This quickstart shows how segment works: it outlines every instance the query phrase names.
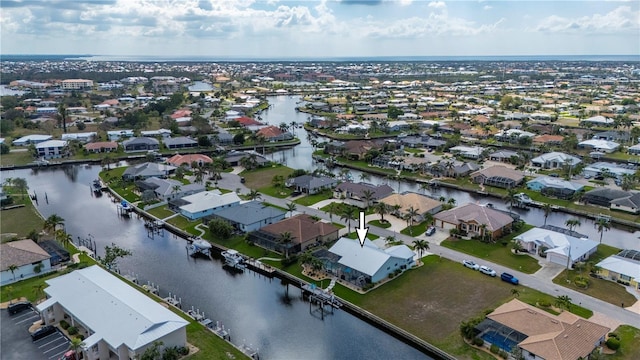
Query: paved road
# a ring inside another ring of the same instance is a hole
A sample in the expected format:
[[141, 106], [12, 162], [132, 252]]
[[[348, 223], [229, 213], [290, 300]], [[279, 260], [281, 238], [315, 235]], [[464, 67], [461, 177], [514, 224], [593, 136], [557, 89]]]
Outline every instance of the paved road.
[[[494, 269], [497, 273], [506, 272], [512, 273], [520, 280], [520, 284], [554, 296], [563, 295], [568, 295], [574, 304], [578, 304], [591, 310], [600, 313], [621, 323], [640, 328], [640, 314], [578, 292], [555, 284], [549, 279], [540, 279], [533, 275], [520, 272], [497, 264], [491, 263], [484, 259], [477, 258], [430, 242], [430, 252], [456, 262], [461, 262], [465, 259], [489, 266]], [[223, 173], [222, 178], [219, 182], [220, 187], [228, 189], [240, 188], [244, 194], [250, 190], [240, 183], [239, 176], [234, 174]], [[397, 232], [369, 225], [369, 231], [381, 237], [393, 236], [407, 244], [411, 244], [414, 238]], [[345, 225], [348, 225], [336, 215], [331, 220], [329, 214], [319, 210], [297, 204], [297, 211]], [[289, 200], [276, 198], [262, 194], [262, 200], [284, 208]], [[356, 220], [351, 222], [352, 229], [358, 225]], [[628, 306], [632, 304], [624, 304]]]

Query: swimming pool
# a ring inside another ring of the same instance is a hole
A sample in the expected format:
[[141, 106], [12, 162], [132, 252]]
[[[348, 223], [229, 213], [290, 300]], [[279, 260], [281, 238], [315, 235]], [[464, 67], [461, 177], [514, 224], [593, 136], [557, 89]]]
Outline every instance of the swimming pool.
[[501, 334], [496, 331], [490, 331], [481, 336], [482, 339], [492, 344], [494, 344], [504, 351], [510, 352], [513, 347], [517, 345], [518, 342], [506, 336]]

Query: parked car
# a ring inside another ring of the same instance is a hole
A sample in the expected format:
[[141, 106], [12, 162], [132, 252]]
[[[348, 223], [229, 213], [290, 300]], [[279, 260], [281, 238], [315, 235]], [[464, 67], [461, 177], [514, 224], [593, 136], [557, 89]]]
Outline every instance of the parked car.
[[426, 230], [425, 235], [427, 236], [431, 236], [436, 233], [436, 228], [433, 226], [431, 226]]
[[479, 270], [480, 266], [474, 262], [469, 260], [463, 260], [463, 264], [464, 266], [474, 270]]
[[245, 183], [246, 181], [247, 180], [243, 177], [241, 177], [240, 180], [241, 183]]
[[33, 342], [34, 341], [35, 341], [45, 337], [56, 332], [57, 330], [54, 326], [48, 325], [44, 325], [36, 330], [30, 334]]
[[75, 358], [76, 352], [73, 350], [68, 350], [63, 356], [58, 359], [61, 360], [76, 360], [76, 356]]
[[559, 177], [559, 174], [555, 173], [550, 173], [549, 176], [552, 177], [557, 177], [555, 178]]
[[479, 267], [479, 271], [484, 274], [494, 277], [496, 277], [497, 276], [496, 271], [484, 265]]
[[9, 305], [7, 308], [10, 315], [13, 315], [21, 312], [27, 309], [31, 308], [31, 303], [27, 301], [21, 301]]
[[512, 274], [506, 273], [502, 273], [501, 276], [501, 280], [508, 282], [512, 284], [517, 285], [519, 284], [519, 280], [514, 276]]

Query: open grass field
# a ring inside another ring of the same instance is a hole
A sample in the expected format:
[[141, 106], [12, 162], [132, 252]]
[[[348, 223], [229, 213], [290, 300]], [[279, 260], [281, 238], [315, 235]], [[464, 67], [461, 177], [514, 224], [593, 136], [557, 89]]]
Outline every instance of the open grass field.
[[34, 161], [33, 157], [29, 151], [21, 151], [17, 152], [11, 152], [7, 154], [0, 156], [0, 165], [4, 166], [17, 165], [23, 165], [28, 164]]
[[239, 174], [245, 178], [245, 186], [252, 189], [260, 189], [270, 187], [272, 186], [272, 179], [276, 176], [282, 176], [286, 178], [293, 173], [293, 169], [283, 166], [275, 166], [273, 167], [267, 167], [254, 170], [250, 171], [244, 171]]
[[28, 194], [25, 194], [23, 199], [22, 195], [12, 195], [14, 201], [14, 205], [21, 204], [25, 204], [24, 207], [17, 208], [6, 210], [2, 210], [0, 214], [0, 234], [8, 234], [2, 237], [2, 240], [8, 239], [14, 236], [21, 237], [25, 237], [33, 230], [39, 232], [43, 229], [44, 221], [36, 210], [30, 199]]
[[167, 206], [161, 206], [145, 211], [147, 212], [159, 218], [159, 219], [163, 219], [170, 216], [174, 215], [175, 213], [167, 208]]
[[332, 191], [330, 190], [326, 190], [319, 193], [311, 195], [308, 195], [298, 199], [294, 200], [294, 204], [295, 203], [305, 206], [310, 206], [324, 200], [331, 199], [332, 197]]

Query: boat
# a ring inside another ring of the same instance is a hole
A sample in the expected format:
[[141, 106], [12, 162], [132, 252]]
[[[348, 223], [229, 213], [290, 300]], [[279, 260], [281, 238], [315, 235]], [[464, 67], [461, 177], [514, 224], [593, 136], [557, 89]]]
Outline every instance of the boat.
[[102, 189], [103, 187], [101, 181], [98, 179], [97, 179], [92, 182], [92, 189], [95, 195], [101, 194], [100, 195], [102, 194]]
[[533, 201], [527, 194], [523, 193], [519, 193], [514, 196], [514, 199], [523, 204], [529, 204], [533, 203]]
[[199, 255], [202, 255], [206, 257], [210, 257], [210, 249], [213, 247], [210, 243], [203, 239], [198, 238], [198, 239], [192, 241], [192, 243], [187, 246], [188, 250], [190, 256], [195, 257]]
[[246, 264], [244, 263], [244, 259], [241, 254], [237, 251], [232, 249], [225, 250], [221, 254], [225, 260], [225, 265], [239, 270], [243, 270], [246, 268]]

